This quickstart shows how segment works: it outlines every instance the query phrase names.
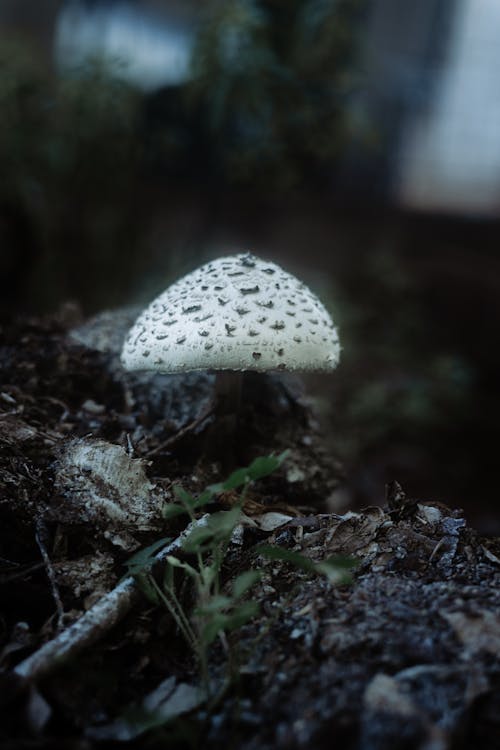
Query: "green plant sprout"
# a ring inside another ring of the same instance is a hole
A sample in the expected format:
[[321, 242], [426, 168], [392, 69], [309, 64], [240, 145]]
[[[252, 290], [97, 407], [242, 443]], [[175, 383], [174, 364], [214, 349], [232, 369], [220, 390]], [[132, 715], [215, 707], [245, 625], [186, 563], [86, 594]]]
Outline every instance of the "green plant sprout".
[[[196, 514], [214, 500], [215, 496], [223, 492], [239, 490], [239, 498], [232, 509], [207, 514], [203, 526], [198, 522], [187, 535], [180, 549], [189, 557], [189, 561], [170, 555], [166, 557], [166, 564], [161, 581], [153, 574], [154, 555], [171, 540], [166, 538], [159, 540], [132, 557], [127, 564], [128, 572], [135, 577], [143, 591], [154, 604], [162, 604], [168, 610], [199, 663], [202, 684], [205, 694], [210, 695], [208, 660], [210, 646], [218, 636], [226, 646], [225, 634], [239, 628], [258, 613], [258, 604], [254, 601], [244, 601], [243, 597], [262, 576], [259, 570], [246, 570], [234, 579], [229, 593], [221, 593], [221, 571], [233, 533], [240, 520], [245, 498], [250, 484], [269, 475], [279, 467], [288, 455], [286, 450], [283, 454], [257, 458], [247, 467], [236, 470], [223, 482], [210, 485], [196, 498], [180, 486], [175, 487], [175, 501], [165, 506], [163, 514], [166, 521], [185, 514], [192, 523], [197, 522]], [[270, 558], [283, 560], [306, 572], [325, 575], [331, 583], [349, 583], [354, 562], [349, 558], [332, 558], [316, 563], [298, 553], [269, 546], [260, 546], [257, 553]], [[195, 605], [189, 614], [178, 594], [175, 571], [181, 570], [185, 579], [190, 579], [194, 587]]]
[[[156, 604], [163, 604], [170, 613], [182, 634], [195, 655], [199, 664], [203, 688], [209, 693], [208, 655], [210, 646], [218, 636], [238, 628], [250, 620], [259, 610], [256, 602], [242, 600], [243, 596], [260, 578], [259, 571], [245, 571], [234, 579], [230, 594], [221, 594], [221, 570], [233, 532], [241, 517], [243, 503], [250, 484], [271, 474], [281, 465], [289, 452], [285, 452], [277, 456], [258, 457], [247, 467], [236, 470], [223, 482], [208, 486], [197, 498], [179, 486], [174, 489], [176, 501], [165, 506], [162, 514], [167, 521], [184, 514], [192, 521], [196, 521], [196, 512], [213, 501], [217, 493], [240, 490], [239, 499], [231, 510], [215, 512], [207, 516], [206, 523], [193, 529], [182, 544], [182, 551], [193, 558], [191, 563], [172, 556], [167, 557], [163, 578], [159, 584], [152, 571], [154, 555], [170, 540], [162, 539], [133, 556], [127, 563], [129, 573], [134, 576], [149, 599]], [[175, 569], [179, 569], [193, 582], [196, 604], [190, 618], [178, 595], [175, 576]]]

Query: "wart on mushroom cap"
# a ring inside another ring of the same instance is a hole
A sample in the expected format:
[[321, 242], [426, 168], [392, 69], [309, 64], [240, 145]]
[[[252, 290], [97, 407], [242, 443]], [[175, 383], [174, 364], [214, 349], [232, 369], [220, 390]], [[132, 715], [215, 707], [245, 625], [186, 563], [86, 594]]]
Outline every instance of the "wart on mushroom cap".
[[337, 332], [328, 312], [314, 294], [301, 282], [275, 264], [264, 261], [249, 253], [216, 259], [180, 279], [154, 300], [139, 317], [127, 336], [122, 353], [122, 364], [128, 370], [154, 370], [164, 373], [175, 373], [193, 370], [267, 371], [272, 370], [333, 370], [338, 363], [340, 350]]

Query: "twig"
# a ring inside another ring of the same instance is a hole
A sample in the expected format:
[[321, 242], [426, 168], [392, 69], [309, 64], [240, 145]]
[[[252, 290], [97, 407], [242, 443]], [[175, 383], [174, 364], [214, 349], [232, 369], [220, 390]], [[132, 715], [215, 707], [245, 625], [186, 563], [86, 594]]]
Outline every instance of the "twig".
[[[134, 576], [127, 576], [113, 589], [105, 595], [79, 619], [53, 639], [42, 646], [13, 669], [15, 673], [29, 680], [34, 680], [46, 675], [96, 641], [121, 620], [140, 599], [141, 595]], [[190, 523], [182, 533], [155, 556], [155, 562], [164, 561], [166, 557], [181, 547], [185, 539], [193, 529], [205, 525], [210, 515], [206, 514], [199, 519]]]
[[127, 453], [129, 457], [133, 457], [135, 450], [129, 433], [126, 433], [127, 448], [126, 449]]
[[154, 448], [146, 453], [146, 456], [149, 457], [158, 453], [163, 450], [167, 449], [190, 433], [194, 432], [199, 425], [200, 425], [214, 413], [215, 409], [215, 405], [209, 405], [205, 408], [204, 408], [196, 418], [182, 427], [174, 434]]
[[57, 631], [60, 632], [62, 630], [64, 622], [64, 610], [59, 591], [53, 566], [48, 553], [44, 542], [41, 535], [46, 536], [46, 529], [42, 521], [39, 519], [36, 525], [35, 538], [43, 560], [57, 612]]

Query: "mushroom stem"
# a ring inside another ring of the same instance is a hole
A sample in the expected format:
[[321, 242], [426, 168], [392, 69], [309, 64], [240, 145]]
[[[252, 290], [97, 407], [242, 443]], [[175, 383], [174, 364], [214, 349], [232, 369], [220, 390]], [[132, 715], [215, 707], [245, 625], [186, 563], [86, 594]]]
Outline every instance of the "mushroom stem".
[[233, 416], [236, 426], [238, 419], [238, 414], [240, 409], [243, 374], [244, 373], [230, 370], [217, 371], [215, 382], [215, 405], [216, 413], [220, 416]]
[[205, 448], [205, 453], [216, 460], [220, 460], [224, 470], [229, 471], [235, 468], [238, 461], [237, 448], [238, 442], [237, 438], [241, 400], [242, 384], [244, 373], [230, 370], [216, 371], [214, 391], [214, 405], [215, 421], [207, 436]]

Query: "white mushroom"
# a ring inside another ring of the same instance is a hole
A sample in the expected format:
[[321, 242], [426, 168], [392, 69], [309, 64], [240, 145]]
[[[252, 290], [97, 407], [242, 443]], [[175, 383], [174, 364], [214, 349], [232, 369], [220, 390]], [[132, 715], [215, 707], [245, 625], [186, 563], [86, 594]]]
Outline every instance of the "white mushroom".
[[316, 370], [325, 371], [334, 369], [338, 363], [340, 350], [338, 335], [330, 316], [320, 301], [304, 284], [275, 264], [264, 261], [249, 253], [216, 259], [180, 279], [154, 300], [139, 317], [127, 336], [122, 353], [122, 363], [127, 370], [153, 370], [163, 373], [175, 373], [193, 370], [267, 371], [271, 370], [306, 371]]
[[212, 370], [217, 373], [215, 386], [217, 415], [237, 420], [242, 381], [241, 372], [282, 370], [293, 371], [328, 371], [335, 368], [339, 359], [340, 347], [337, 332], [328, 312], [314, 294], [301, 282], [278, 266], [247, 253], [216, 259], [180, 279], [154, 300], [138, 318], [126, 338], [121, 357], [124, 367], [129, 370], [153, 370], [162, 373], [176, 373], [194, 370]]

